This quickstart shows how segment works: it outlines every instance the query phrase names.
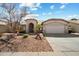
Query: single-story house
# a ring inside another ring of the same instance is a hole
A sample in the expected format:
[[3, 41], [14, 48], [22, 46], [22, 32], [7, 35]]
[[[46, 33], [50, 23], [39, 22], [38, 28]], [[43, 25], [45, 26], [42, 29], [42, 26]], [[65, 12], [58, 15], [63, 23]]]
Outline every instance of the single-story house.
[[[49, 19], [40, 23], [42, 23], [42, 29], [44, 33], [68, 33], [69, 29], [73, 30], [75, 32], [79, 33], [79, 23], [76, 21], [71, 22], [73, 21], [67, 21], [63, 19], [55, 19], [51, 18], [53, 19]], [[33, 18], [30, 18], [25, 20], [25, 24], [21, 24], [23, 30], [27, 33], [35, 33], [36, 31], [36, 27], [38, 23], [38, 21], [37, 20]], [[7, 29], [6, 24], [5, 24], [1, 22], [0, 23], [0, 33], [3, 32], [7, 32]]]
[[44, 32], [47, 33], [68, 33], [68, 21], [67, 21], [63, 19], [49, 19], [47, 20], [42, 23], [43, 29]]

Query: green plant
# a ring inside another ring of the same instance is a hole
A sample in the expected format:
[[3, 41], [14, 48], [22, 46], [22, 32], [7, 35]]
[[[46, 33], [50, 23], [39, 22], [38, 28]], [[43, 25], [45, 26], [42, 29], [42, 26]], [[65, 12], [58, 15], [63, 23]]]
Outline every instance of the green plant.
[[22, 38], [27, 38], [29, 36], [26, 34], [22, 36], [24, 37]]
[[36, 29], [36, 31], [40, 31], [42, 29], [42, 25], [41, 24], [37, 24]]

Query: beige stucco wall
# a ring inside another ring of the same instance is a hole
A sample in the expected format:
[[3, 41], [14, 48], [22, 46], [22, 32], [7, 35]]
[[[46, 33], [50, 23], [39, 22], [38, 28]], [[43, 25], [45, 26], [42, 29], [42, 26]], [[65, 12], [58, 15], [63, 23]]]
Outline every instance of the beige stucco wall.
[[71, 23], [69, 24], [74, 32], [78, 32], [79, 34], [79, 24], [73, 23]]
[[21, 30], [24, 31], [26, 30], [26, 25], [24, 24], [25, 25], [21, 25]]
[[29, 24], [32, 23], [34, 24], [34, 32], [36, 32], [36, 28], [37, 22], [36, 20], [32, 20], [30, 19], [26, 21], [26, 33], [30, 32], [29, 31]]
[[7, 28], [6, 25], [0, 25], [0, 33], [7, 32]]

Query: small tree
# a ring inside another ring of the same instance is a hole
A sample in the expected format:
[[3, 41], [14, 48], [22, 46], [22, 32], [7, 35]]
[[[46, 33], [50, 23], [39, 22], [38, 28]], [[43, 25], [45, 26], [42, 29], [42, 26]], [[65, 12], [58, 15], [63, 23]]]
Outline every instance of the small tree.
[[42, 29], [42, 25], [41, 24], [37, 24], [36, 29], [36, 33], [37, 31], [35, 39], [36, 38], [37, 40], [39, 36], [40, 39], [42, 39], [40, 35], [40, 33]]
[[22, 18], [26, 16], [27, 15], [26, 11], [26, 7], [18, 8], [17, 9], [17, 4], [15, 3], [2, 3], [4, 4], [0, 4], [0, 6], [2, 10], [2, 12], [0, 14], [0, 20], [6, 23], [8, 25], [6, 25], [8, 29], [9, 32], [15, 32], [17, 29], [18, 33], [20, 29], [20, 24], [22, 20]]
[[37, 32], [41, 30], [42, 30], [42, 25], [41, 24], [37, 24], [36, 29]]

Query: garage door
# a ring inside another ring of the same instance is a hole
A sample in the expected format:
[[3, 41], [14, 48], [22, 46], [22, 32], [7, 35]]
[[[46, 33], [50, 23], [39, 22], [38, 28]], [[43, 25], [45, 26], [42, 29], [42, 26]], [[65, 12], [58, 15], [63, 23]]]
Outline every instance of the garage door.
[[64, 27], [66, 26], [62, 25], [49, 25], [45, 26], [45, 32], [48, 33], [64, 33], [65, 32], [65, 28]]

